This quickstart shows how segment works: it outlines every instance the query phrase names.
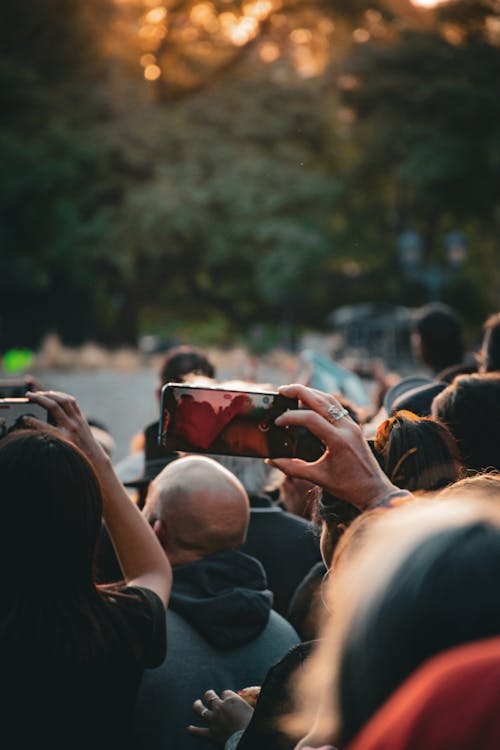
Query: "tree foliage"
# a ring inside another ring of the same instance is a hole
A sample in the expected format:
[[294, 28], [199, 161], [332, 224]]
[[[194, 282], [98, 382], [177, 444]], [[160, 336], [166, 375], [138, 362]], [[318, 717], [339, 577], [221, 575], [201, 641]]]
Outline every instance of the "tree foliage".
[[11, 30], [0, 39], [0, 93], [4, 115], [0, 129], [0, 265], [2, 346], [35, 344], [48, 329], [56, 329], [70, 343], [93, 337], [109, 343], [134, 340], [142, 329], [174, 332], [176, 321], [222, 319], [228, 336], [259, 322], [276, 322], [294, 313], [299, 325], [322, 325], [333, 306], [362, 296], [398, 300], [398, 276], [394, 263], [396, 234], [413, 224], [425, 234], [432, 250], [443, 232], [454, 226], [468, 234], [471, 260], [468, 284], [481, 289], [486, 304], [494, 304], [499, 281], [492, 272], [485, 283], [476, 265], [494, 257], [499, 205], [499, 107], [496, 84], [500, 71], [498, 6], [494, 0], [455, 0], [434, 11], [419, 11], [406, 0], [331, 2], [319, 0], [157, 0], [37, 0], [28, 12], [12, 3], [2, 8], [2, 27]]

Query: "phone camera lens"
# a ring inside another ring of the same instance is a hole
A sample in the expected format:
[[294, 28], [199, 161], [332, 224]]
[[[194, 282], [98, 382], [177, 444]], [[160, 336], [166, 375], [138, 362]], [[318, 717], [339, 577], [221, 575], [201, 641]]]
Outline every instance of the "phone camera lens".
[[270, 400], [268, 396], [264, 396], [263, 399], [263, 404], [267, 405], [268, 403], [269, 405]]

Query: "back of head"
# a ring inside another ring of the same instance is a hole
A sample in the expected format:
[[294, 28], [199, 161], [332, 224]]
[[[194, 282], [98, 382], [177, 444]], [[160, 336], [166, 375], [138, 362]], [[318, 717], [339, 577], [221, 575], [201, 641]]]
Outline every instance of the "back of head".
[[428, 305], [421, 309], [415, 324], [415, 331], [418, 335], [420, 340], [420, 356], [423, 362], [436, 372], [461, 362], [464, 357], [464, 346], [462, 322], [456, 313], [446, 305], [437, 303]]
[[500, 602], [496, 596], [496, 578], [500, 564], [500, 512], [493, 503], [456, 499], [416, 498], [392, 510], [380, 509], [363, 514], [351, 524], [338, 545], [333, 563], [334, 574], [330, 577], [324, 593], [333, 616], [325, 620], [315, 652], [297, 679], [296, 712], [288, 723], [290, 729], [305, 732], [314, 724], [312, 745], [348, 743], [392, 691], [425, 659], [443, 649], [500, 631]]
[[464, 464], [470, 469], [481, 471], [492, 469], [500, 470], [500, 373], [461, 375], [434, 399], [432, 410], [433, 415], [448, 426], [458, 443]]
[[342, 648], [339, 679], [339, 694], [342, 743], [349, 742], [400, 684], [421, 664], [433, 655], [457, 645], [500, 634], [500, 598], [495, 594], [500, 573], [500, 527], [488, 520], [477, 520], [455, 528], [442, 529], [429, 535], [414, 546], [400, 562], [383, 588], [358, 606]]
[[439, 498], [459, 498], [470, 499], [474, 501], [481, 500], [492, 501], [500, 506], [500, 472], [491, 472], [479, 473], [469, 477], [465, 477], [443, 489], [439, 494]]
[[395, 416], [384, 421], [378, 429], [374, 444], [376, 450], [382, 458], [382, 467], [391, 481], [399, 487], [412, 491], [421, 490], [434, 491], [460, 479], [461, 469], [458, 447], [452, 434], [441, 422], [425, 417], [418, 417], [409, 411], [398, 411]]
[[481, 354], [483, 359], [482, 370], [488, 372], [500, 372], [500, 313], [496, 313], [489, 318], [484, 325], [484, 333], [483, 345]]
[[184, 564], [221, 551], [238, 548], [244, 543], [249, 521], [249, 503], [247, 494], [239, 481], [228, 471], [208, 457], [193, 455], [178, 459], [167, 465], [151, 484], [144, 511], [150, 523], [154, 524], [161, 542], [173, 565]]
[[[349, 746], [350, 750], [405, 750], [416, 746], [431, 750], [450, 748], [454, 750], [496, 750], [500, 745], [500, 713], [498, 709], [498, 696], [500, 692], [500, 638], [496, 637], [451, 649], [431, 659], [416, 671], [390, 698]], [[480, 686], [480, 691], [471, 696], [471, 685]]]
[[3, 570], [9, 571], [6, 583], [19, 593], [25, 590], [33, 592], [42, 588], [47, 597], [51, 591], [60, 594], [65, 590], [75, 592], [93, 585], [93, 557], [101, 521], [102, 499], [97, 479], [91, 466], [85, 457], [75, 446], [51, 433], [43, 433], [31, 430], [21, 430], [11, 434], [0, 442], [0, 472], [3, 498], [2, 519], [3, 536], [0, 546], [0, 562]]
[[163, 385], [169, 382], [184, 382], [186, 375], [201, 375], [210, 378], [215, 378], [215, 367], [202, 350], [195, 347], [182, 345], [170, 349], [163, 360], [160, 368], [159, 377], [162, 384]]

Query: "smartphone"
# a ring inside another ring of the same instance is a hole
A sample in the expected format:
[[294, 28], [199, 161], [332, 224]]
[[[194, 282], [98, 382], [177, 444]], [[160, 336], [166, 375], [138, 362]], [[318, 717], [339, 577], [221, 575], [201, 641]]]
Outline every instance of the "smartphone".
[[169, 451], [269, 458], [287, 457], [315, 461], [321, 456], [325, 449], [321, 441], [304, 428], [296, 427], [277, 427], [274, 419], [289, 409], [298, 409], [298, 401], [274, 392], [259, 392], [230, 390], [214, 387], [201, 387], [182, 384], [169, 383], [162, 388], [161, 410], [159, 430], [159, 443]]
[[0, 439], [13, 430], [22, 427], [22, 417], [27, 416], [34, 417], [44, 422], [48, 422], [48, 413], [46, 409], [38, 404], [32, 402], [25, 398], [2, 398], [0, 401]]
[[33, 379], [30, 377], [19, 379], [0, 379], [0, 399], [7, 399], [20, 398], [24, 397], [27, 391], [33, 389], [34, 383]]

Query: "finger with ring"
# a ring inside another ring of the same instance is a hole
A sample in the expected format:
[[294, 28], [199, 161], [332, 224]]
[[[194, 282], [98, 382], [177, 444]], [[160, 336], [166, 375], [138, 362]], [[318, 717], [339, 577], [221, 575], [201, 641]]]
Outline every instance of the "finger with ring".
[[219, 698], [217, 694], [214, 690], [210, 689], [205, 692], [204, 697], [204, 702], [209, 705], [210, 705], [214, 702], [219, 700]]
[[328, 417], [327, 416], [329, 422], [333, 423], [348, 415], [349, 413], [345, 408], [333, 404], [328, 407], [327, 411]]

